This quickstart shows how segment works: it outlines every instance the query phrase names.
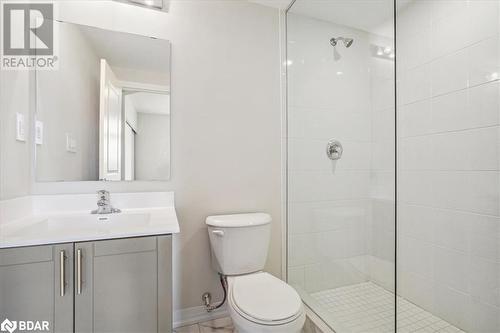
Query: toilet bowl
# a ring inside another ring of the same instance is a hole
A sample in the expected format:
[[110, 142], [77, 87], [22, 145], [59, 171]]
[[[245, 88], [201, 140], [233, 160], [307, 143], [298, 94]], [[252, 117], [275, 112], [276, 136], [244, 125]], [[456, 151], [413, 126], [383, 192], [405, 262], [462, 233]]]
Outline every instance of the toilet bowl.
[[212, 258], [212, 264], [217, 271], [227, 277], [228, 286], [227, 295], [227, 306], [237, 333], [300, 333], [305, 322], [305, 311], [300, 296], [290, 285], [268, 273], [262, 271], [267, 257], [270, 233], [270, 226], [271, 218], [268, 214], [258, 213], [242, 214], [211, 216], [206, 219], [211, 246]]
[[305, 312], [300, 298], [295, 290], [284, 282], [265, 272], [260, 272], [241, 276], [228, 278], [228, 308], [235, 327], [237, 332], [242, 333], [269, 333], [273, 332], [288, 333], [299, 333], [304, 325], [305, 319]]

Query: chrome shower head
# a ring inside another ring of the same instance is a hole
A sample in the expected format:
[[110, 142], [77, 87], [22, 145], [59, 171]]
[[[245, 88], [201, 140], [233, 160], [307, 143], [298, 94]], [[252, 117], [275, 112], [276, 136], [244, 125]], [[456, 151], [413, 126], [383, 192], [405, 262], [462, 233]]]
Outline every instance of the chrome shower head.
[[337, 38], [332, 38], [330, 39], [330, 43], [332, 46], [336, 46], [340, 40], [341, 41], [342, 41], [345, 47], [348, 48], [353, 44], [354, 40], [353, 38], [349, 38], [339, 37]]

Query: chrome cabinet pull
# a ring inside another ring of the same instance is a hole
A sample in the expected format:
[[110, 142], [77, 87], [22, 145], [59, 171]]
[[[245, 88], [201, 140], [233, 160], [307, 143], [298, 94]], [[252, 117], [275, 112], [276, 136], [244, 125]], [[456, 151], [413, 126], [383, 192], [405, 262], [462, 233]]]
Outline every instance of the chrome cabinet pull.
[[66, 260], [65, 251], [61, 249], [60, 254], [60, 295], [62, 298], [65, 294], [65, 258]]
[[82, 288], [82, 251], [83, 250], [79, 249], [77, 251], [77, 294], [81, 294]]

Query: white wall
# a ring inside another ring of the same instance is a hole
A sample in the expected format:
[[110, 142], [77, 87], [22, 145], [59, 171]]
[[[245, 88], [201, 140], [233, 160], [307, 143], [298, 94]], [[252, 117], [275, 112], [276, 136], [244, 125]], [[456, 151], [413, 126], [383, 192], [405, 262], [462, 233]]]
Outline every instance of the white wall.
[[[60, 181], [97, 180], [99, 176], [99, 164], [98, 160], [99, 150], [99, 90], [100, 60], [95, 51], [77, 26], [56, 22], [59, 26], [59, 69], [54, 71], [38, 71], [37, 76], [37, 101], [36, 118], [44, 123], [44, 136], [43, 144], [36, 147], [36, 181]], [[76, 152], [67, 152], [66, 147], [66, 133], [71, 133], [77, 144]]]
[[271, 245], [266, 269], [277, 276], [281, 275], [280, 157], [280, 138], [281, 134], [280, 93], [279, 10], [241, 1], [172, 1], [169, 14], [109, 1], [62, 1], [59, 12], [62, 20], [167, 39], [172, 42], [172, 102], [171, 109], [172, 131], [172, 178], [170, 182], [101, 183], [97, 182], [67, 183], [34, 183], [32, 193], [91, 193], [102, 188], [112, 191], [174, 190], [181, 231], [175, 239], [174, 269], [174, 304], [176, 309], [201, 305], [201, 294], [207, 290], [220, 297], [218, 280], [210, 265], [209, 244], [204, 221], [207, 215], [238, 212], [265, 211], [273, 216]]
[[498, 27], [499, 21], [499, 1], [463, 1], [417, 1], [399, 13], [398, 25], [399, 126], [400, 131], [399, 148], [399, 241], [398, 258], [400, 293], [411, 301], [464, 330], [472, 332], [500, 332], [500, 219], [499, 146], [500, 94], [498, 76], [500, 72]]
[[[24, 71], [0, 71], [0, 159], [1, 163], [0, 168], [0, 200], [28, 195], [30, 191], [31, 175], [31, 165], [30, 122], [30, 111], [32, 100], [29, 93], [33, 87], [34, 81], [34, 77], [30, 72]], [[16, 113], [20, 113], [24, 115], [25, 121], [26, 142], [16, 141]]]
[[170, 175], [170, 115], [158, 114], [137, 113], [137, 132], [135, 136], [135, 155], [135, 179], [142, 180], [162, 180]]

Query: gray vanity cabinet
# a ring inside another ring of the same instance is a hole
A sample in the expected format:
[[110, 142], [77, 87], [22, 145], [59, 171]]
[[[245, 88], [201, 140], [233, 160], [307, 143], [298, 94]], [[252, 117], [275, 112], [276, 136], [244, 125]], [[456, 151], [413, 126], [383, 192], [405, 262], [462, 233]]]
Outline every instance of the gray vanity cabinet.
[[66, 244], [5, 249], [0, 249], [0, 308], [1, 322], [6, 318], [12, 321], [48, 321], [50, 332], [71, 332], [73, 328], [73, 294], [72, 290], [73, 278], [73, 268], [72, 264], [73, 244]]
[[139, 333], [170, 333], [172, 329], [172, 282], [171, 235], [166, 235], [54, 245], [0, 249], [0, 320], [49, 321], [51, 332], [99, 333], [103, 332], [118, 333], [134, 332]]
[[166, 332], [171, 332], [172, 322], [171, 287], [171, 236], [122, 239], [79, 243], [75, 243], [75, 332], [79, 333], [88, 332], [139, 332], [143, 333]]

